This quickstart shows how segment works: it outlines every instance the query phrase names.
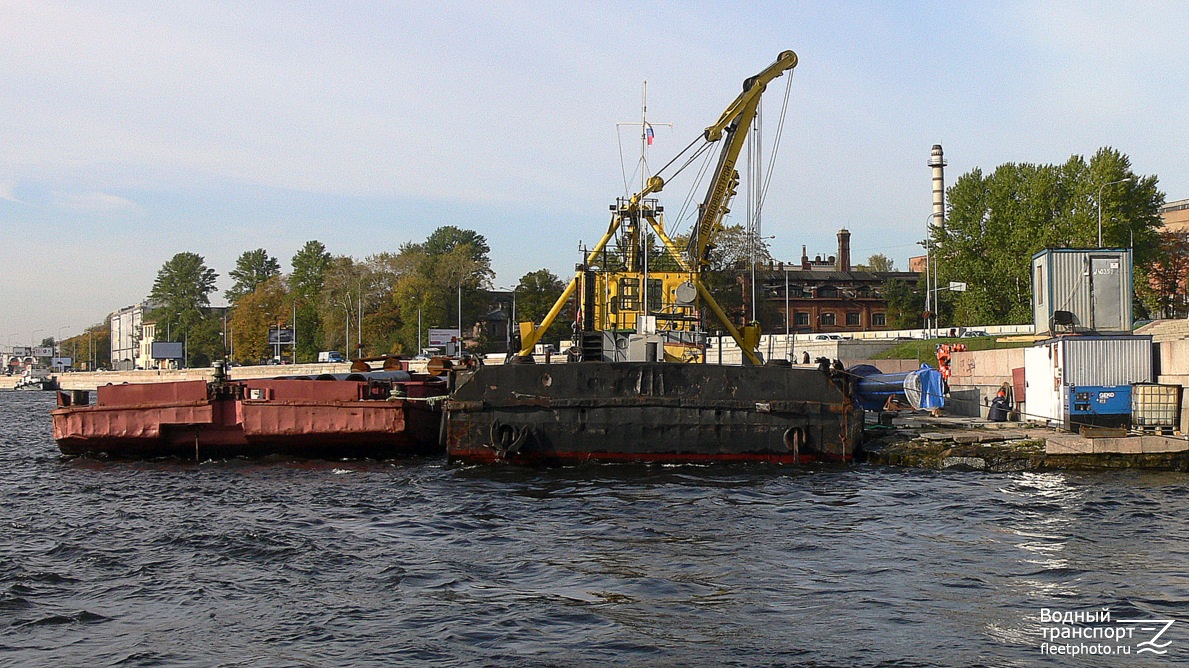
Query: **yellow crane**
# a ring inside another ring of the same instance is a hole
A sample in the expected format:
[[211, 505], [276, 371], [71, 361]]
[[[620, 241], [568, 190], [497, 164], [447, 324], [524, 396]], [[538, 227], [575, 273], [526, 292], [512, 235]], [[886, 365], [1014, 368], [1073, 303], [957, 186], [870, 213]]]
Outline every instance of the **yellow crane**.
[[[718, 121], [703, 131], [704, 148], [721, 141], [722, 145], [716, 167], [684, 251], [676, 246], [664, 227], [663, 208], [652, 195], [663, 190], [666, 181], [658, 174], [649, 178], [641, 191], [610, 206], [612, 213], [610, 227], [576, 270], [574, 277], [539, 325], [528, 322], [519, 324], [523, 346], [517, 355], [522, 359], [529, 358], [540, 339], [581, 287], [582, 305], [581, 332], [612, 336], [640, 331], [641, 323], [652, 330], [661, 321], [666, 337], [665, 359], [692, 359], [679, 353], [698, 328], [697, 303], [699, 296], [739, 346], [748, 364], [760, 364], [756, 350], [761, 332], [756, 322], [737, 329], [700, 279], [740, 181], [736, 165], [768, 83], [797, 65], [797, 55], [792, 50], [781, 52], [773, 64], [744, 81], [742, 93], [725, 109]], [[654, 254], [647, 230], [653, 231], [664, 250]], [[622, 242], [616, 247], [610, 245], [618, 233]]]

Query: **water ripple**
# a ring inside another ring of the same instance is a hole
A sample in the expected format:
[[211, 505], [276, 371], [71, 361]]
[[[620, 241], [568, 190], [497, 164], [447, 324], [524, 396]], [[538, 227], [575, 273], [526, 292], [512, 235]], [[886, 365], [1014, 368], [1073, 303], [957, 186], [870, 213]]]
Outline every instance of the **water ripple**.
[[587, 466], [533, 471], [509, 467], [450, 467], [435, 458], [380, 462], [260, 460], [127, 462], [58, 456], [49, 435], [50, 396], [3, 392], [0, 407], [6, 426], [0, 446], [0, 661], [20, 665], [205, 666], [437, 665], [540, 666], [596, 665], [1023, 666], [1041, 664], [1039, 609], [1112, 609], [1116, 615], [1164, 615], [1189, 620], [1189, 529], [1181, 519], [1189, 508], [1189, 476], [1128, 471], [1095, 475], [1048, 473], [982, 474], [865, 467], [671, 466]]

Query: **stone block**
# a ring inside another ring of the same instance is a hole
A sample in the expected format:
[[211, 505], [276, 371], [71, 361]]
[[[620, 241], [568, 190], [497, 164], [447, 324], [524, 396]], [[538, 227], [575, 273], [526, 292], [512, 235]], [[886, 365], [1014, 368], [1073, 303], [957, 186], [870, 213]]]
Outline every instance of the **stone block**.
[[1140, 437], [1141, 445], [1141, 452], [1146, 453], [1162, 453], [1181, 452], [1189, 450], [1189, 442], [1184, 439], [1159, 436], [1145, 436]]
[[1045, 450], [1047, 455], [1070, 455], [1093, 454], [1093, 448], [1091, 442], [1085, 439], [1055, 438], [1047, 438]]
[[1140, 454], [1142, 451], [1141, 439], [1138, 437], [1124, 437], [1120, 438], [1104, 438], [1092, 439], [1093, 449], [1094, 454]]

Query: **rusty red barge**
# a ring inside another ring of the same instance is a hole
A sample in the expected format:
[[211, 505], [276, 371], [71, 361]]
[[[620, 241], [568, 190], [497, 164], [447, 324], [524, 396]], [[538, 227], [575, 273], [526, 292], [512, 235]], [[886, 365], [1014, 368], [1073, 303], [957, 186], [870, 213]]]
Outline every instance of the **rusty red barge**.
[[63, 453], [71, 455], [96, 454], [133, 458], [174, 457], [199, 460], [244, 456], [282, 455], [317, 458], [378, 458], [442, 452], [439, 442], [440, 413], [434, 399], [446, 395], [446, 380], [431, 376], [416, 376], [403, 371], [308, 379], [274, 379], [228, 380], [217, 373], [214, 382], [200, 380], [146, 384], [105, 385], [96, 389], [96, 404], [89, 405], [89, 392], [59, 392], [59, 407], [52, 412], [54, 437]]
[[676, 463], [731, 462], [805, 463], [850, 461], [862, 435], [863, 411], [854, 401], [850, 376], [833, 370], [770, 365], [749, 367], [655, 362], [595, 362], [552, 365], [515, 364], [480, 368], [461, 380], [447, 403], [444, 423], [447, 454], [452, 461], [479, 463], [502, 461], [530, 464], [565, 464], [587, 462], [653, 462]]

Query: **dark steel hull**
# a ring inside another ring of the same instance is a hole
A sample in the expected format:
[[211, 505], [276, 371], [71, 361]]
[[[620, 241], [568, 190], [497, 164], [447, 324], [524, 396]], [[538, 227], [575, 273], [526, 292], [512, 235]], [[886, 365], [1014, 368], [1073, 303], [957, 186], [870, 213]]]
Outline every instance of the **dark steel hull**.
[[750, 367], [644, 362], [592, 362], [555, 365], [509, 365], [484, 367], [461, 379], [446, 406], [444, 425], [447, 454], [452, 461], [475, 463], [506, 461], [533, 464], [560, 464], [586, 462], [761, 462], [784, 463], [848, 462], [859, 444], [862, 432], [862, 411], [852, 400], [848, 376], [811, 369], [774, 366]]

